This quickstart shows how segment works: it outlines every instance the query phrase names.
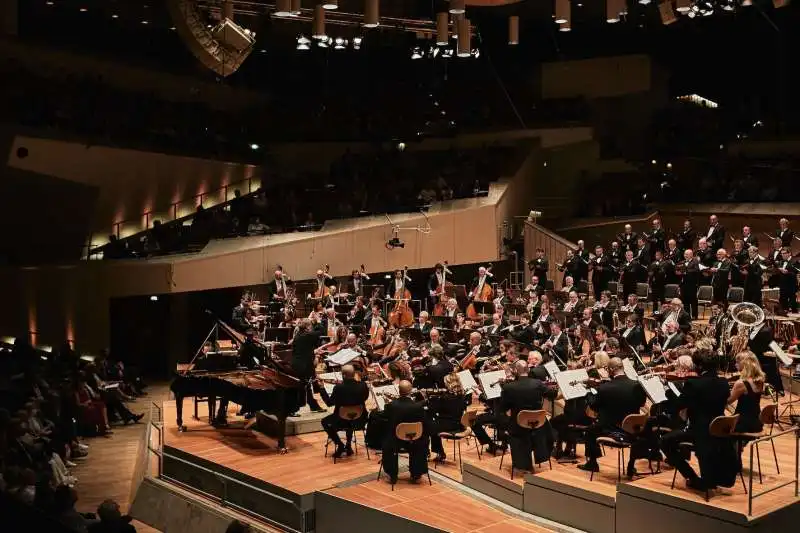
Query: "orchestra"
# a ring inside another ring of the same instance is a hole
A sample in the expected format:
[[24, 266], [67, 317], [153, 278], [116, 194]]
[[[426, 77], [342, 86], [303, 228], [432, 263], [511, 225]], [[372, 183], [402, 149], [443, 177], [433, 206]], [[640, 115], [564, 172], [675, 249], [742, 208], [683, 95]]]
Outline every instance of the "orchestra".
[[[261, 364], [253, 345], [285, 346], [291, 351], [290, 366], [301, 383], [299, 404], [311, 411], [328, 412], [322, 422], [338, 460], [352, 455], [353, 431], [365, 430], [368, 447], [383, 450], [383, 470], [393, 481], [397, 476], [396, 454], [400, 448], [411, 453], [411, 475], [416, 480], [427, 471], [427, 459], [446, 461], [440, 433], [462, 431], [462, 417], [467, 410], [477, 410], [470, 427], [479, 445], [492, 455], [510, 448], [514, 469], [529, 470], [552, 454], [561, 461], [578, 462], [578, 425], [588, 434], [581, 470], [598, 470], [596, 437], [619, 434], [626, 416], [648, 411], [648, 421], [675, 430], [660, 440], [642, 438], [625, 469], [629, 478], [637, 475], [634, 460], [666, 456], [695, 489], [727, 483], [727, 458], [701, 478], [680, 456], [679, 443], [691, 441], [699, 448], [714, 448], [703, 427], [729, 403], [749, 402], [764, 389], [754, 386], [752, 376], [781, 393], [780, 363], [773, 354], [775, 343], [788, 348], [795, 336], [776, 323], [773, 314], [796, 309], [798, 262], [781, 239], [791, 231], [783, 220], [774, 240], [778, 254], [760, 255], [756, 238], [746, 225], [730, 253], [724, 248], [726, 231], [715, 216], [710, 218], [708, 230], [697, 243], [689, 220], [678, 234], [669, 233], [655, 219], [649, 232], [636, 233], [628, 223], [608, 250], [599, 244], [590, 255], [581, 242], [554, 267], [564, 274], [564, 290], [547, 281], [548, 259], [540, 248], [528, 265], [532, 273], [529, 285], [514, 287], [494, 277], [491, 264], [478, 266], [470, 283], [444, 261], [436, 264], [419, 296], [413, 291], [408, 267], [398, 268], [388, 278], [388, 286], [372, 285], [363, 265], [339, 283], [326, 264], [309, 283], [292, 280], [279, 266], [266, 286], [264, 302], [248, 291], [233, 311], [233, 324], [248, 331], [239, 349], [239, 366], [254, 369]], [[559, 405], [560, 413], [547, 417], [547, 427], [532, 429], [517, 425], [516, 413]], [[583, 372], [594, 387], [577, 396], [556, 378], [559, 372]], [[703, 285], [712, 287], [713, 312], [710, 321], [698, 321], [697, 291]], [[398, 423], [421, 422], [423, 437], [401, 444], [394, 431]], [[645, 381], [661, 385], [668, 400], [654, 408]], [[774, 281], [779, 295], [767, 310], [762, 290]], [[336, 415], [343, 408], [355, 408], [359, 416], [348, 422]], [[729, 302], [729, 288], [742, 287], [743, 298]], [[689, 431], [680, 416], [688, 411]], [[677, 397], [668, 384], [683, 392]]]

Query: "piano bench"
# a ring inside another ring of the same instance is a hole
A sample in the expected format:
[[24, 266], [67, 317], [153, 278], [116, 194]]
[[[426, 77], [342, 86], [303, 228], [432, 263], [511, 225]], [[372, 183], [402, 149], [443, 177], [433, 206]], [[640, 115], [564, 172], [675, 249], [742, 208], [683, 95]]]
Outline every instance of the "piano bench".
[[193, 398], [194, 410], [193, 417], [195, 420], [199, 420], [198, 408], [198, 404], [202, 403], [206, 403], [209, 409], [209, 418], [213, 420], [214, 414], [210, 412], [210, 401], [209, 397], [205, 396], [196, 396]]

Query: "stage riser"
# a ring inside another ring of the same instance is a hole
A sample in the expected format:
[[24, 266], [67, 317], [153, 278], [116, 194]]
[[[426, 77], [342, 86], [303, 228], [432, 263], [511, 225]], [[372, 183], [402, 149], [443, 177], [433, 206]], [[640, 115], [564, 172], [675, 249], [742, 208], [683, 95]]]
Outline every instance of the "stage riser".
[[639, 498], [620, 492], [617, 499], [616, 533], [641, 533], [644, 524], [648, 533], [673, 533], [677, 531], [701, 531], [705, 533], [765, 533], [795, 530], [800, 522], [800, 506], [796, 505], [768, 515], [751, 523], [732, 523], [713, 516], [708, 516], [677, 507]]
[[469, 464], [464, 464], [462, 474], [463, 484], [472, 489], [517, 509], [523, 510], [523, 493], [522, 486], [516, 484], [508, 479], [503, 479], [500, 475], [494, 476], [481, 469], [474, 467]]
[[224, 506], [240, 509], [296, 531], [313, 531], [314, 512], [313, 507], [313, 495], [301, 496], [269, 485], [228, 470], [220, 466], [179, 451], [165, 447], [163, 458], [163, 479], [174, 482], [184, 487], [221, 500]]
[[[194, 533], [218, 533], [225, 530], [234, 517], [226, 514], [211, 506], [178, 494], [163, 482], [157, 481], [147, 478], [139, 486], [129, 512], [135, 519], [160, 531], [168, 532], [173, 531], [190, 531]], [[259, 527], [254, 527], [255, 531], [260, 531]]]
[[366, 532], [393, 533], [444, 533], [443, 530], [380, 511], [324, 493], [317, 493], [315, 500], [316, 510], [316, 528], [315, 533], [343, 533]]
[[[525, 512], [582, 530], [591, 533], [615, 533], [615, 507], [580, 498], [573, 495], [526, 483], [524, 491], [523, 508]], [[639, 528], [638, 533], [643, 531]]]

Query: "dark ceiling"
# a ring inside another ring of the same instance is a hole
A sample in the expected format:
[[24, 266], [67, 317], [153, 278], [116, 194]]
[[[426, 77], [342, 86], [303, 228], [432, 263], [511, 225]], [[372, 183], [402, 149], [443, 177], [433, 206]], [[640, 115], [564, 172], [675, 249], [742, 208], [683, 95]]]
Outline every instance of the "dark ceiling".
[[[473, 64], [497, 73], [502, 79], [530, 79], [541, 61], [646, 52], [671, 72], [674, 92], [695, 92], [734, 105], [780, 113], [797, 107], [788, 95], [797, 94], [798, 84], [790, 74], [800, 48], [800, 3], [774, 10], [771, 1], [757, 0], [755, 6], [704, 18], [682, 19], [666, 27], [660, 21], [656, 1], [644, 6], [629, 0], [629, 15], [619, 24], [606, 24], [604, 0], [572, 0], [572, 32], [559, 32], [552, 20], [553, 0], [524, 0], [515, 5], [489, 8], [468, 8], [468, 16], [475, 25], [484, 59]], [[151, 64], [175, 72], [190, 72], [213, 79], [213, 74], [201, 68], [174, 32], [163, 0], [31, 0], [20, 3], [20, 32], [23, 37], [110, 56], [125, 61]], [[305, 71], [306, 80], [312, 83], [321, 76], [313, 65], [326, 64], [326, 83], [338, 83], [332, 64], [348, 66], [340, 72], [372, 65], [398, 65], [409, 60], [408, 52], [415, 43], [415, 35], [385, 30], [336, 29], [344, 35], [364, 34], [363, 49], [311, 59], [294, 50], [294, 36], [308, 28], [307, 24], [274, 20], [265, 14], [237, 19], [257, 33], [256, 50], [237, 73], [223, 82], [278, 91], [290, 71]], [[383, 0], [381, 15], [430, 19], [447, 4], [441, 0]], [[512, 14], [520, 15], [521, 42], [517, 48], [506, 45], [507, 17]], [[363, 0], [340, 0], [341, 11], [363, 12]], [[249, 2], [249, 10], [258, 11], [259, 0]], [[303, 7], [313, 7], [313, 0], [303, 0]]]

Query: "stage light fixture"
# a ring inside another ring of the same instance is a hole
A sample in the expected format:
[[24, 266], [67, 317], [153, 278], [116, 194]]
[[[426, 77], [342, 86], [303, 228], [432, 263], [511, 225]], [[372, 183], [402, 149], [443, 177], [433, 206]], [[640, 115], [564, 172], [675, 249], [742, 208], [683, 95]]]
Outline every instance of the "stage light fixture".
[[338, 9], [338, 0], [325, 0], [322, 4], [323, 9], [330, 10], [334, 10]]
[[276, 0], [276, 8], [274, 12], [274, 16], [280, 18], [287, 18], [292, 16], [292, 11], [291, 0]]
[[617, 0], [606, 0], [606, 17], [608, 23], [616, 23], [620, 21], [620, 12], [619, 5]]
[[567, 21], [559, 26], [559, 31], [562, 32], [570, 32], [571, 30], [571, 25], [570, 21]]
[[676, 0], [676, 6], [675, 10], [679, 12], [680, 13], [688, 13], [691, 9], [691, 4], [690, 0]]
[[556, 0], [555, 9], [555, 22], [558, 24], [564, 24], [570, 20], [570, 0]]
[[465, 12], [466, 3], [465, 0], [450, 0], [449, 13], [458, 15], [460, 14], [464, 14]]
[[378, 27], [380, 23], [379, 11], [379, 0], [366, 0], [365, 6], [364, 19], [364, 26], [370, 28]]
[[325, 10], [321, 4], [317, 4], [315, 7], [312, 22], [313, 31], [312, 34], [312, 38], [320, 40], [324, 39], [327, 37], [325, 29]]
[[457, 56], [463, 58], [471, 56], [471, 41], [470, 22], [467, 18], [462, 16], [457, 21], [458, 34], [457, 49]]

